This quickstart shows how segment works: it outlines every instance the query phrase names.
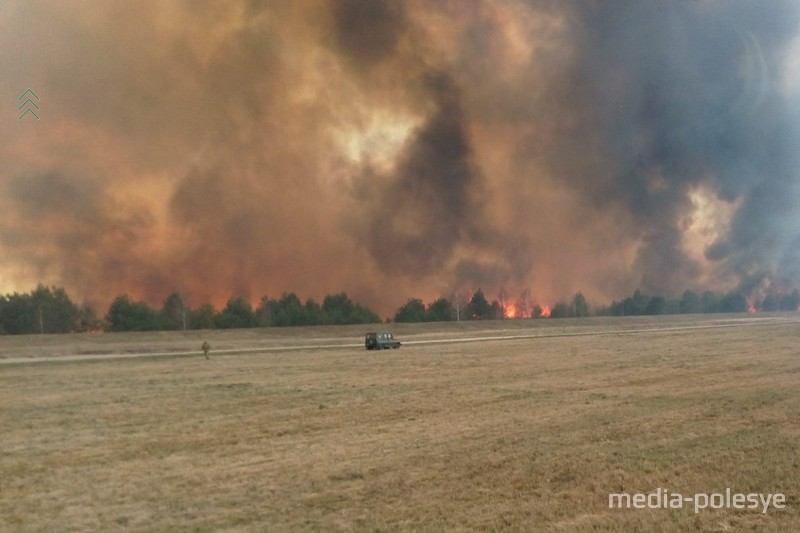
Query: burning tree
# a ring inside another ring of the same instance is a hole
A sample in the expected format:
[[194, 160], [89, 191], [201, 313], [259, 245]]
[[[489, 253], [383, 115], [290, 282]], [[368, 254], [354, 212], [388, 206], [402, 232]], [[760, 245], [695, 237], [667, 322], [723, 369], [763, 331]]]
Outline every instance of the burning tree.
[[530, 290], [526, 288], [522, 292], [520, 296], [515, 305], [515, 312], [516, 316], [523, 318], [528, 318], [532, 316], [532, 304], [530, 294]]

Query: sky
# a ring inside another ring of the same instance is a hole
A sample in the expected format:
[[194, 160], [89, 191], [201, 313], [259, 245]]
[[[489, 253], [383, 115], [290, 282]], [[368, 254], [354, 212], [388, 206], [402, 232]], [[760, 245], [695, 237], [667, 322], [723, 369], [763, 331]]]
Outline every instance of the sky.
[[[294, 291], [303, 299], [341, 292], [389, 317], [408, 298], [462, 297], [481, 287], [490, 299], [529, 290], [534, 302], [550, 303], [581, 291], [591, 303], [606, 303], [638, 289], [676, 297], [686, 289], [740, 290], [751, 298], [800, 285], [800, 3], [793, 0], [614, 1], [568, 0], [421, 1], [89, 0], [6, 0], [0, 10], [0, 292], [27, 291], [39, 283], [64, 287], [73, 298], [102, 307], [123, 292], [158, 306], [170, 292], [181, 291], [193, 307], [208, 302], [220, 307], [233, 295], [253, 301]], [[38, 118], [21, 114], [19, 98], [28, 87], [38, 95]]]

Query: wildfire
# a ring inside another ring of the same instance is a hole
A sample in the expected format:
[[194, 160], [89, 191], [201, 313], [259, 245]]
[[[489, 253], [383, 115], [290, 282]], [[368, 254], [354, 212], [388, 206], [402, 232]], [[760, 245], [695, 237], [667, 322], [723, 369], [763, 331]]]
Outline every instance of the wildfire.
[[754, 313], [757, 311], [755, 306], [752, 304], [748, 304], [747, 311], [749, 313]]
[[[524, 305], [521, 310], [516, 305], [510, 304], [506, 304], [504, 307], [504, 316], [506, 319], [527, 318], [548, 318], [551, 313], [551, 309], [549, 305], [535, 306], [531, 310], [526, 310]], [[534, 310], [537, 306], [542, 311], [537, 314]]]

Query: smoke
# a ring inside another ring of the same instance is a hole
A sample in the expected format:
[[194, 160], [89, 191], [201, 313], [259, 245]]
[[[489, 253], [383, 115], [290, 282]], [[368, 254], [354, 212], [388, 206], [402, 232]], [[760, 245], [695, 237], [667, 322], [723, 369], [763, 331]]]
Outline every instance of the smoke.
[[365, 243], [382, 272], [419, 277], [429, 275], [443, 269], [457, 244], [463, 241], [474, 242], [484, 221], [477, 192], [482, 178], [472, 159], [472, 151], [466, 130], [466, 120], [459, 101], [459, 91], [450, 77], [441, 73], [433, 73], [423, 82], [434, 103], [434, 109], [424, 123], [413, 132], [409, 141], [399, 155], [397, 167], [389, 176], [380, 176], [368, 171], [362, 180], [386, 182], [382, 185], [364, 184], [360, 199], [367, 207], [364, 212]]
[[[638, 223], [655, 235], [646, 239], [644, 258], [645, 283], [659, 289], [676, 289], [698, 270], [681, 256], [679, 218], [686, 209], [687, 190], [695, 184], [707, 184], [722, 198], [742, 198], [742, 203], [727, 232], [708, 248], [706, 258], [719, 264], [721, 273], [741, 278], [763, 269], [782, 275], [771, 262], [791, 244], [784, 238], [798, 213], [790, 198], [796, 195], [797, 158], [789, 148], [798, 140], [789, 125], [789, 103], [778, 87], [785, 48], [797, 34], [797, 4], [776, 2], [765, 12], [746, 2], [663, 5], [649, 10], [646, 18], [635, 11], [644, 9], [638, 4], [628, 6], [634, 19], [615, 18], [599, 40], [599, 50], [618, 50], [626, 59], [621, 62], [612, 54], [589, 57], [590, 64], [620, 63], [627, 75], [626, 91], [600, 103], [600, 108], [632, 107], [631, 115], [616, 127], [633, 126], [629, 135], [611, 135], [609, 148], [616, 161], [622, 162], [619, 195], [627, 193], [627, 202]], [[618, 23], [648, 21], [627, 32], [635, 41], [616, 41], [624, 33]], [[664, 287], [646, 277], [670, 273], [659, 278], [669, 280]], [[628, 148], [638, 140], [637, 150], [631, 155]]]
[[408, 23], [404, 9], [404, 4], [397, 2], [364, 2], [357, 0], [340, 0], [332, 3], [331, 7], [336, 44], [344, 57], [348, 59], [348, 66], [357, 70], [370, 68], [393, 58], [407, 28]]
[[[388, 315], [409, 297], [433, 298], [480, 287], [491, 297], [504, 288], [513, 294], [527, 288], [545, 303], [581, 290], [591, 302], [617, 298], [639, 287], [651, 293], [675, 294], [686, 288], [739, 289], [753, 293], [800, 284], [797, 124], [800, 117], [800, 7], [793, 1], [615, 2], [480, 2], [465, 8], [448, 2], [313, 1], [279, 3], [232, 0], [206, 3], [8, 2], [0, 6], [0, 112], [6, 125], [0, 129], [0, 291], [25, 290], [39, 281], [63, 286], [73, 295], [103, 305], [122, 291], [157, 304], [174, 289], [186, 293], [191, 304], [222, 303], [233, 294], [255, 300], [289, 291], [317, 298], [340, 290]], [[41, 97], [41, 121], [17, 120], [16, 98], [29, 86]]]

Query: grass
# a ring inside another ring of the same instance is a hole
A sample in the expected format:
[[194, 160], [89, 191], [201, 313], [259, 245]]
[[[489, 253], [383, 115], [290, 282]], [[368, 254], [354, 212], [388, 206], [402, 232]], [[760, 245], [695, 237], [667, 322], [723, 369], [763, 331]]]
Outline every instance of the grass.
[[[2, 358], [78, 354], [93, 342], [98, 354], [195, 348], [197, 356], [0, 364], [0, 529], [15, 531], [157, 530], [162, 531], [438, 531], [442, 530], [645, 531], [800, 531], [800, 467], [796, 449], [800, 436], [800, 331], [795, 323], [769, 319], [738, 327], [657, 332], [658, 327], [736, 322], [736, 317], [525, 322], [391, 327], [402, 341], [529, 333], [550, 335], [584, 332], [592, 335], [405, 346], [401, 350], [370, 353], [358, 348], [218, 355], [206, 361], [198, 349], [203, 337], [215, 346], [301, 346], [307, 342], [358, 343], [365, 328], [314, 328], [303, 330], [105, 335], [87, 340], [79, 336], [0, 338]], [[608, 510], [608, 492], [650, 492], [659, 487], [689, 495], [699, 492], [783, 492], [789, 505], [783, 510], [630, 510]], [[643, 334], [613, 334], [633, 328], [654, 328]]]

